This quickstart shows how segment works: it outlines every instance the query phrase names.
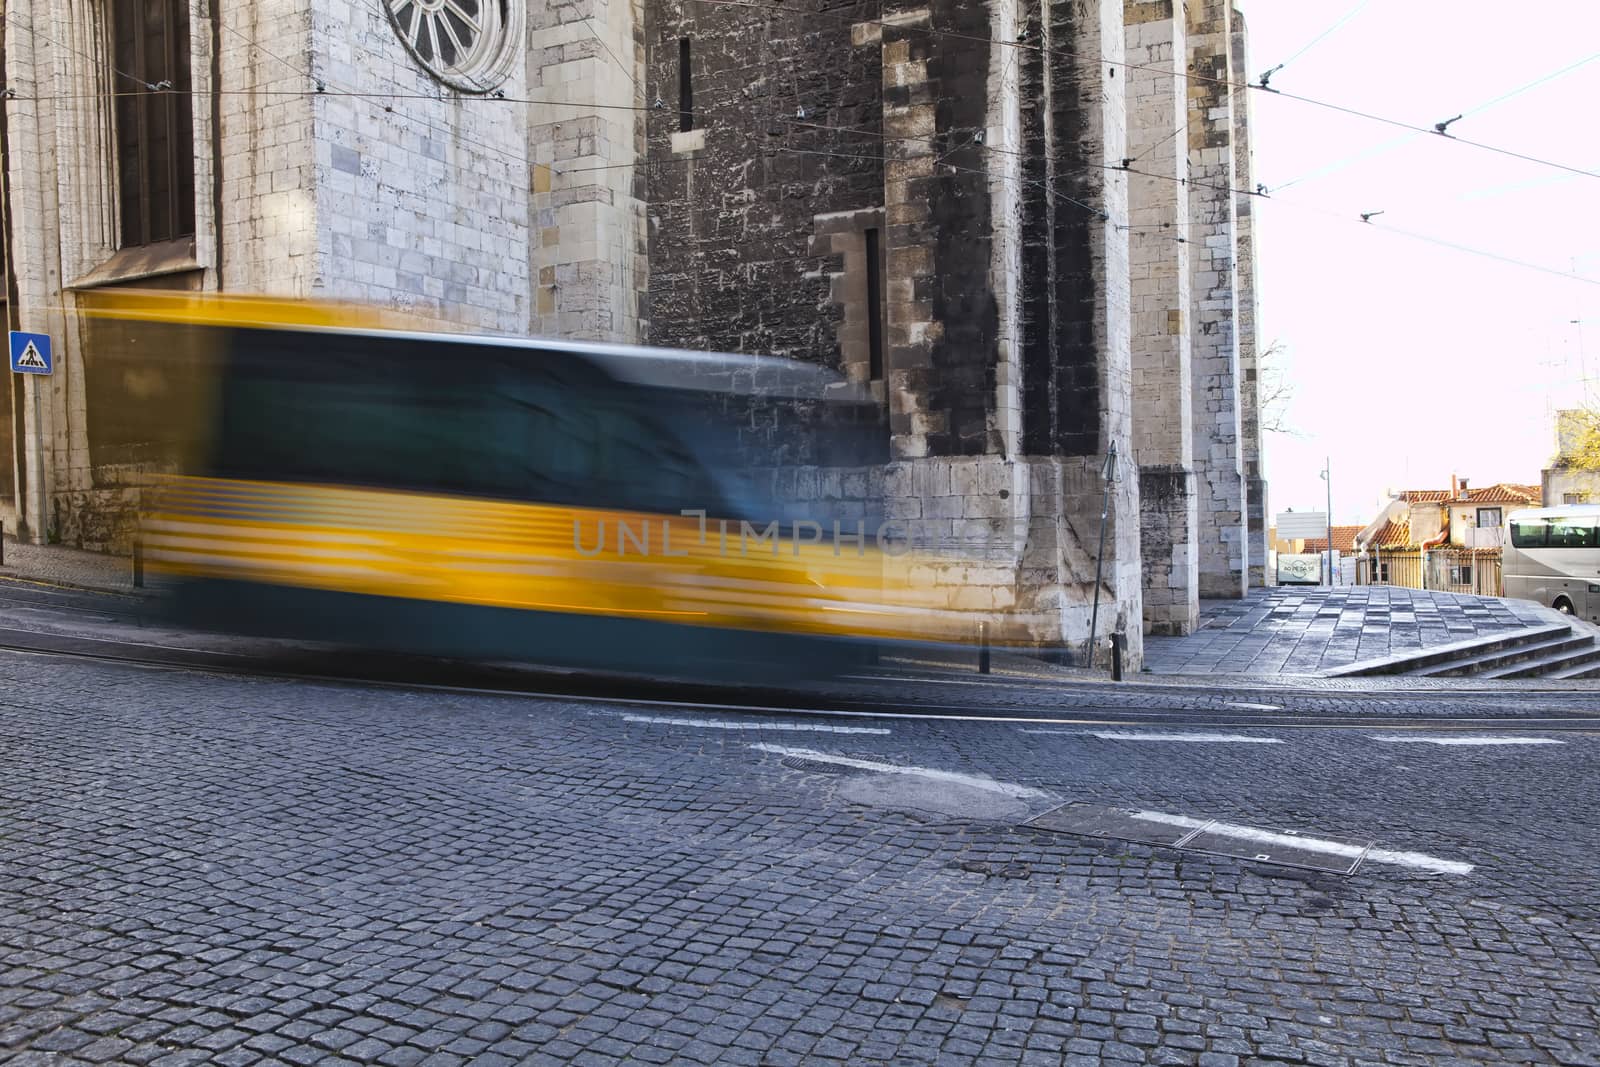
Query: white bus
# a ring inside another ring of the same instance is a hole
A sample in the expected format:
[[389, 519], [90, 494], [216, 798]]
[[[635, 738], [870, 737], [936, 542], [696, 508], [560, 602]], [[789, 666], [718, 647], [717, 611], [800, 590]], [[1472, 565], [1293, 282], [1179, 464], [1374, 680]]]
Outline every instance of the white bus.
[[1515, 511], [1507, 518], [1511, 534], [1503, 550], [1502, 567], [1504, 596], [1530, 600], [1591, 621], [1600, 621], [1600, 503]]

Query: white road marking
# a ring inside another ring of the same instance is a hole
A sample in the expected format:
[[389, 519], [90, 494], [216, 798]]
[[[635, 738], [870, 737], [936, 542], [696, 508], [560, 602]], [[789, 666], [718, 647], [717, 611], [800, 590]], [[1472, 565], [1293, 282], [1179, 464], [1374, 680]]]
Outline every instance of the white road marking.
[[1545, 738], [1513, 737], [1496, 737], [1476, 735], [1443, 737], [1372, 735], [1370, 740], [1387, 743], [1422, 743], [1446, 746], [1498, 746], [1521, 745], [1559, 745], [1567, 743], [1561, 740]]
[[1366, 853], [1366, 861], [1459, 875], [1470, 873], [1474, 868], [1474, 864], [1448, 860], [1417, 852], [1402, 852], [1373, 848], [1369, 849], [1345, 843], [1184, 816], [1151, 811], [1133, 812], [1134, 817], [1142, 820], [1191, 829], [1205, 828], [1207, 832], [1237, 839], [1295, 848], [1353, 859]]
[[1237, 709], [1271, 711], [1282, 710], [1281, 706], [1268, 704], [1241, 702], [1225, 702], [1225, 706]]
[[628, 715], [623, 717], [624, 722], [730, 730], [757, 730], [799, 732], [820, 732], [846, 734], [890, 735], [892, 731], [888, 728], [860, 727], [805, 723], [741, 722], [735, 721]]
[[972, 787], [1019, 799], [1044, 797], [1049, 795], [1042, 791], [1017, 784], [999, 781], [988, 777], [914, 766], [892, 764], [840, 756], [809, 749], [764, 743], [751, 745], [754, 750], [787, 757], [794, 757], [875, 772], [919, 777]]
[[1019, 688], [1050, 686], [1059, 684], [1051, 680], [1024, 675], [991, 674], [982, 680], [937, 676], [845, 675], [846, 680], [878, 682], [981, 686], [992, 688], [1006, 684]]
[[1149, 741], [1164, 742], [1207, 743], [1282, 744], [1283, 740], [1273, 737], [1263, 737], [1234, 734], [1194, 733], [1147, 733], [1099, 731], [1043, 730], [1022, 729], [1018, 732], [1028, 734], [1085, 735], [1107, 740]]
[[1154, 741], [1196, 743], [1236, 743], [1259, 744], [1282, 744], [1282, 739], [1271, 737], [1261, 737], [1233, 734], [1176, 733], [1166, 734], [1134, 733], [1102, 731], [1095, 731], [1092, 735], [1100, 739], [1113, 740]]

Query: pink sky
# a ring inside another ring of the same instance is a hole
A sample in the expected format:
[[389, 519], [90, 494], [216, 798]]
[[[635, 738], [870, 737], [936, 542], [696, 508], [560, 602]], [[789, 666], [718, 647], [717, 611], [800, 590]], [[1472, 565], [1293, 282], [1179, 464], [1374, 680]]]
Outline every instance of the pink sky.
[[[1332, 458], [1335, 523], [1368, 522], [1384, 489], [1446, 487], [1453, 472], [1480, 484], [1536, 481], [1553, 448], [1552, 411], [1580, 403], [1600, 368], [1600, 181], [1252, 90], [1256, 180], [1279, 192], [1258, 205], [1261, 338], [1288, 346], [1283, 365], [1295, 391], [1284, 417], [1300, 435], [1270, 434], [1265, 441], [1270, 511], [1323, 509], [1322, 459]], [[1241, 0], [1251, 33], [1250, 79], [1284, 60], [1354, 9], [1351, 19], [1272, 77], [1272, 87], [1423, 126], [1450, 118], [1600, 52], [1600, 5], [1590, 0], [1546, 0], [1534, 18], [1497, 4], [1434, 0], [1307, 3], [1303, 0]], [[1451, 133], [1516, 152], [1600, 172], [1600, 58], [1453, 124]], [[1582, 276], [1585, 283], [1398, 235], [1396, 229]], [[1384, 211], [1365, 225], [1358, 215]]]

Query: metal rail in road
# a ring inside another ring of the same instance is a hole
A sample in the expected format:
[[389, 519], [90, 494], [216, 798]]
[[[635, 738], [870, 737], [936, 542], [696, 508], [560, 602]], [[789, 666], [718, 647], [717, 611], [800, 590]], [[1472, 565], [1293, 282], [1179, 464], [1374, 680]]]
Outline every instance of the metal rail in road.
[[[951, 679], [905, 672], [879, 678], [858, 678], [853, 689], [836, 685], [799, 689], [753, 688], [665, 682], [656, 679], [351, 653], [347, 651], [259, 655], [0, 628], [0, 650], [154, 669], [229, 674], [362, 687], [381, 687], [525, 699], [580, 701], [631, 707], [648, 706], [700, 712], [802, 715], [857, 718], [908, 718], [1078, 726], [1147, 725], [1168, 727], [1310, 729], [1364, 728], [1491, 731], [1529, 730], [1600, 731], [1600, 715], [1588, 708], [1538, 715], [1451, 714], [1451, 693], [1416, 694], [1417, 704], [1438, 707], [1438, 714], [1416, 707], [1403, 714], [1362, 711], [1356, 706], [1371, 703], [1374, 694], [1357, 692], [1316, 693], [1316, 705], [1349, 704], [1351, 710], [1295, 709], [1293, 691], [1269, 691], [1278, 704], [1243, 706], [1237, 695], [1171, 688], [1139, 692], [1065, 681], [1054, 686], [1036, 679], [992, 680], [982, 701], [904, 698], [908, 684], [935, 690]], [[1046, 705], [1036, 698], [1043, 690], [1056, 698]], [[1007, 699], [1008, 693], [1034, 696], [1032, 700]], [[1466, 694], [1482, 702], [1484, 692]]]

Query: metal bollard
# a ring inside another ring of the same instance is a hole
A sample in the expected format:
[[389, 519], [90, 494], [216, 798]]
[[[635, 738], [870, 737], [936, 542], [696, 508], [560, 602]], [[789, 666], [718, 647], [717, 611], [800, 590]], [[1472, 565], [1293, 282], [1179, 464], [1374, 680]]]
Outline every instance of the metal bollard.
[[135, 588], [142, 588], [144, 584], [144, 573], [142, 547], [142, 541], [136, 537], [133, 544], [132, 569], [132, 583]]
[[991, 665], [991, 660], [988, 636], [987, 623], [980, 623], [979, 632], [979, 648], [978, 673], [986, 675], [990, 673]]
[[0, 567], [4, 567], [4, 529], [3, 522], [0, 522]]
[[1115, 632], [1111, 635], [1112, 645], [1112, 680], [1117, 681], [1123, 680], [1123, 647], [1125, 638], [1123, 633]]

